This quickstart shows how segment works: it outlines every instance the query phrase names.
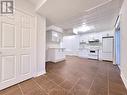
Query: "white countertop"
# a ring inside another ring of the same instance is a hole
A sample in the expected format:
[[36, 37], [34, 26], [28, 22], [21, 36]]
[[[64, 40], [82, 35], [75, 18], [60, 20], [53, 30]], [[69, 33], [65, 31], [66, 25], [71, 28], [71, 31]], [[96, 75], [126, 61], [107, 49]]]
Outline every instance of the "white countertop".
[[101, 48], [102, 47], [95, 46], [92, 46], [88, 47], [83, 47], [78, 49], [81, 50], [86, 49], [89, 50], [100, 50]]
[[47, 48], [50, 49], [66, 49], [64, 48]]

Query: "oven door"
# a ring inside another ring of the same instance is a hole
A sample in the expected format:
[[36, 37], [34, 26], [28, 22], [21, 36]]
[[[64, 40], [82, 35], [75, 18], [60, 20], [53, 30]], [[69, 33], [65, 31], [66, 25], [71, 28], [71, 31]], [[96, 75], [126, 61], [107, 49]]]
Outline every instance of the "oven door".
[[98, 59], [98, 50], [89, 50], [88, 58], [91, 59]]

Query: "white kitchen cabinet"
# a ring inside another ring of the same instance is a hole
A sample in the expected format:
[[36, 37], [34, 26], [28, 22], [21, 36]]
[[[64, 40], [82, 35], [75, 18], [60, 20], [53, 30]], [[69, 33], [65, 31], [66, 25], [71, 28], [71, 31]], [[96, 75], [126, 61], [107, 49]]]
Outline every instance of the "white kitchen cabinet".
[[86, 49], [80, 49], [79, 52], [79, 57], [84, 58], [88, 58], [88, 50]]
[[64, 48], [48, 48], [47, 51], [47, 61], [54, 62], [54, 63], [65, 60], [65, 57]]
[[99, 49], [92, 49], [88, 48], [90, 49], [83, 48], [85, 49], [80, 49], [79, 52], [79, 57], [84, 58], [94, 59], [98, 59], [99, 61]]
[[60, 43], [60, 42], [62, 38], [62, 33], [57, 32], [52, 30], [53, 31], [47, 31], [46, 36], [47, 36], [46, 39], [47, 37], [47, 42], [55, 42]]

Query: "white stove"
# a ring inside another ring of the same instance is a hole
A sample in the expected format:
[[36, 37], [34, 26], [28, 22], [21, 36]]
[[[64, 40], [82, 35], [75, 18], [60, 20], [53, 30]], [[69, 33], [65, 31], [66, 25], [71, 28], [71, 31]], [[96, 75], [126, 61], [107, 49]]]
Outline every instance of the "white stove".
[[88, 50], [88, 58], [91, 59], [97, 59], [98, 61], [99, 57], [99, 49], [92, 49]]

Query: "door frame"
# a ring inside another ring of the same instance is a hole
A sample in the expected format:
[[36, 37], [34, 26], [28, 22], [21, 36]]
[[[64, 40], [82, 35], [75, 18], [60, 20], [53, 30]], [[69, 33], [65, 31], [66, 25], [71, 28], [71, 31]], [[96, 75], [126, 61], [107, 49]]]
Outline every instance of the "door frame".
[[[115, 25], [114, 33], [115, 31], [114, 35], [116, 32], [119, 32], [119, 36], [120, 38], [119, 37], [120, 43], [119, 41], [120, 47], [119, 48], [121, 49], [121, 38], [120, 33], [121, 35], [120, 28], [120, 14], [117, 18]], [[121, 68], [120, 69], [121, 61], [121, 50], [118, 52], [120, 52], [120, 56], [119, 54], [120, 57], [119, 62], [119, 66], [116, 62], [117, 58], [116, 60], [116, 36], [113, 38], [115, 38], [114, 49], [114, 63], [116, 66], [117, 64], [120, 70]]]

